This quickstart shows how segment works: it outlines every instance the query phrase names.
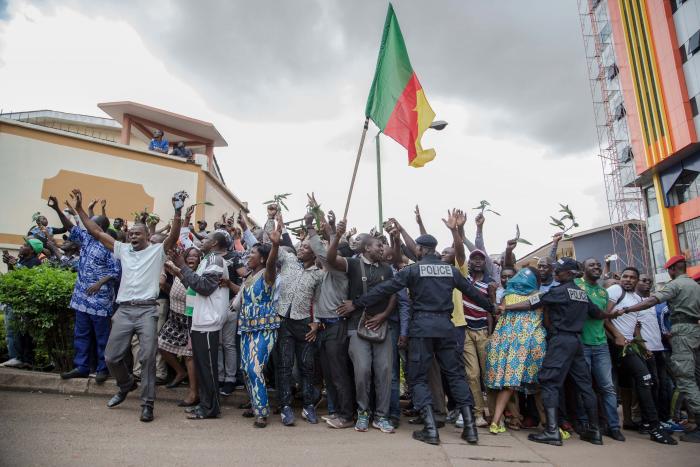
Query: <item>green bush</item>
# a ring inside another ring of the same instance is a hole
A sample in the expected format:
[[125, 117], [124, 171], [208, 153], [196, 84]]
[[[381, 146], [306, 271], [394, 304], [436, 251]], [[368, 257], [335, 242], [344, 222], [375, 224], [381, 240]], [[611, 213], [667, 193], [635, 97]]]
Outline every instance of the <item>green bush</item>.
[[77, 274], [68, 270], [55, 268], [48, 265], [33, 268], [23, 268], [8, 272], [0, 277], [0, 302], [12, 307], [15, 319], [12, 324], [16, 331], [30, 334], [36, 344], [35, 355], [38, 363], [48, 363], [41, 360], [50, 359], [61, 372], [72, 368], [73, 313], [69, 306]]
[[7, 351], [6, 334], [6, 327], [7, 325], [5, 315], [4, 313], [0, 313], [0, 320], [2, 323], [0, 326], [0, 355], [3, 355]]

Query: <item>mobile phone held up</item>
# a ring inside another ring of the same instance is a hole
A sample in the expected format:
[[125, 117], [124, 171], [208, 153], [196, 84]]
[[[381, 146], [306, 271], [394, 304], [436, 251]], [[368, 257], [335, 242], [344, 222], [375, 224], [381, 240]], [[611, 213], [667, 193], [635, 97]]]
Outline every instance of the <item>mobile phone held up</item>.
[[188, 193], [187, 192], [183, 190], [178, 192], [173, 195], [173, 197], [175, 200], [174, 204], [174, 208], [177, 210], [182, 209], [184, 206], [185, 199], [189, 197]]

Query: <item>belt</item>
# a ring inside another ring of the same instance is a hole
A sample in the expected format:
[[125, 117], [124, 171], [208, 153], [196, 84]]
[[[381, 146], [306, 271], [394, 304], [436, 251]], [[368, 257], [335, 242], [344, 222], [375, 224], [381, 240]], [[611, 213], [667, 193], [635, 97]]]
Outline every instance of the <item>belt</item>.
[[119, 305], [132, 306], [154, 306], [158, 304], [156, 299], [151, 299], [149, 300], [135, 300], [120, 302], [118, 302]]
[[418, 310], [414, 310], [413, 313], [416, 314], [421, 314], [440, 315], [444, 314], [451, 315], [453, 312], [453, 310], [445, 311], [436, 311]]
[[679, 313], [678, 316], [671, 316], [670, 320], [672, 325], [675, 324], [697, 324], [700, 320], [697, 318], [695, 318], [683, 313]]
[[342, 317], [338, 317], [336, 318], [318, 318], [319, 321], [324, 324], [334, 324], [342, 321], [346, 319]]

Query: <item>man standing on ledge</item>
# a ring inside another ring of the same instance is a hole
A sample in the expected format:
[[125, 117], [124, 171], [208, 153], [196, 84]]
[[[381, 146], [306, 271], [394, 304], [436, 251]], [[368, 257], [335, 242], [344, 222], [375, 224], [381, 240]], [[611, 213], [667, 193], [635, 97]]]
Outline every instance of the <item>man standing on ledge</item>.
[[[413, 438], [436, 446], [440, 441], [432, 409], [432, 398], [428, 383], [428, 371], [434, 358], [436, 358], [449, 385], [451, 393], [464, 421], [463, 439], [472, 444], [477, 444], [478, 436], [473, 414], [474, 400], [466, 380], [463, 366], [457, 357], [453, 323], [451, 317], [453, 311], [452, 290], [456, 288], [484, 310], [492, 312], [494, 308], [492, 303], [464, 278], [454, 266], [444, 263], [436, 253], [437, 239], [427, 234], [416, 238], [418, 262], [404, 268], [391, 279], [381, 283], [359, 298], [340, 306], [346, 309], [361, 309], [372, 305], [407, 287], [412, 298], [412, 318], [409, 329], [409, 380], [413, 382], [413, 404], [420, 411], [424, 421], [424, 429], [413, 433]], [[400, 343], [406, 338], [401, 336]]]
[[149, 244], [149, 229], [145, 224], [137, 223], [132, 225], [127, 234], [129, 243], [118, 242], [105, 232], [87, 215], [82, 206], [82, 192], [74, 188], [73, 193], [76, 201], [75, 208], [83, 224], [90, 234], [110, 250], [114, 251], [114, 258], [121, 261], [122, 272], [121, 281], [117, 297], [118, 308], [112, 319], [112, 326], [105, 352], [105, 360], [110, 372], [116, 379], [120, 391], [109, 400], [107, 406], [111, 408], [120, 404], [125, 400], [128, 393], [138, 387], [123, 358], [130, 345], [133, 334], [137, 334], [140, 345], [139, 359], [142, 367], [142, 412], [140, 420], [144, 422], [152, 422], [155, 396], [158, 309], [156, 299], [158, 295], [160, 274], [166, 259], [166, 251], [175, 247], [180, 232], [181, 222], [182, 202], [173, 197], [175, 212], [170, 233], [163, 243]]
[[[666, 301], [671, 311], [671, 341], [672, 351], [670, 368], [675, 378], [679, 391], [685, 395], [687, 404], [697, 419], [700, 415], [700, 392], [698, 376], [700, 372], [700, 286], [686, 274], [686, 258], [681, 255], [671, 257], [664, 266], [667, 270], [672, 280], [659, 290], [652, 293], [650, 297], [633, 306], [621, 309], [623, 313], [637, 312]], [[696, 429], [680, 436], [680, 441], [700, 443], [700, 428]]]

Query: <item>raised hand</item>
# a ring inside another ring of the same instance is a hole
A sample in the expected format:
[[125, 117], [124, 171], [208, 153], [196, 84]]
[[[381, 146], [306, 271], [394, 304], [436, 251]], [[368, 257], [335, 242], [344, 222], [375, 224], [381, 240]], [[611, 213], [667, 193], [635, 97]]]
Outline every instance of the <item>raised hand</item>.
[[248, 230], [248, 228], [247, 224], [243, 215], [239, 212], [238, 216], [237, 217], [237, 222], [239, 226], [240, 226], [242, 231], [244, 231]]
[[357, 229], [356, 227], [352, 227], [348, 233], [347, 231], [348, 236], [351, 237], [355, 236], [357, 233]]
[[58, 201], [56, 197], [52, 195], [51, 195], [48, 197], [47, 206], [55, 210], [59, 209], [58, 208]]
[[442, 219], [443, 222], [447, 228], [451, 230], [455, 230], [457, 227], [457, 219], [456, 210], [454, 209], [451, 211], [448, 210], [448, 215], [447, 219]]
[[77, 188], [76, 188], [71, 191], [71, 196], [75, 201], [75, 209], [78, 210], [82, 209], [82, 202], [83, 200], [81, 191]]
[[507, 245], [506, 249], [510, 251], [511, 250], [515, 249], [515, 246], [516, 248], [518, 242], [517, 239], [511, 239], [507, 241]]
[[282, 223], [277, 223], [276, 227], [273, 231], [269, 233], [269, 238], [271, 242], [274, 246], [279, 246], [281, 238], [282, 232]]
[[422, 224], [422, 219], [418, 204], [416, 206], [414, 212], [415, 213], [416, 221], [418, 224]]
[[102, 199], [100, 202], [101, 209], [103, 210], [105, 209], [107, 205], [107, 201], [106, 199]]
[[476, 225], [480, 227], [483, 226], [485, 220], [485, 216], [481, 212], [476, 215], [475, 220]]
[[467, 221], [467, 217], [466, 212], [463, 211], [459, 209], [456, 211], [457, 227], [459, 228], [463, 228]]
[[342, 219], [342, 220], [338, 222], [337, 228], [336, 230], [336, 234], [338, 237], [342, 237], [346, 231], [347, 222], [346, 219]]
[[190, 219], [193, 213], [194, 213], [195, 205], [191, 205], [186, 209], [185, 216], [186, 219]]
[[[73, 207], [68, 200], [65, 200], [64, 203], [68, 210], [68, 213], [71, 215], [76, 215], [75, 209]], [[72, 198], [72, 195], [71, 196]]]
[[88, 207], [89, 211], [90, 209], [94, 209], [94, 207], [97, 203], [98, 201], [97, 199], [93, 199], [89, 204]]
[[314, 224], [314, 219], [315, 221], [314, 214], [311, 212], [307, 212], [304, 216], [303, 221], [304, 219], [304, 225], [308, 228], [313, 228]]
[[563, 232], [557, 232], [552, 236], [553, 242], [558, 242], [563, 238], [564, 234]]
[[330, 226], [334, 228], [336, 224], [336, 216], [333, 210], [329, 210], [327, 215], [328, 223]]

